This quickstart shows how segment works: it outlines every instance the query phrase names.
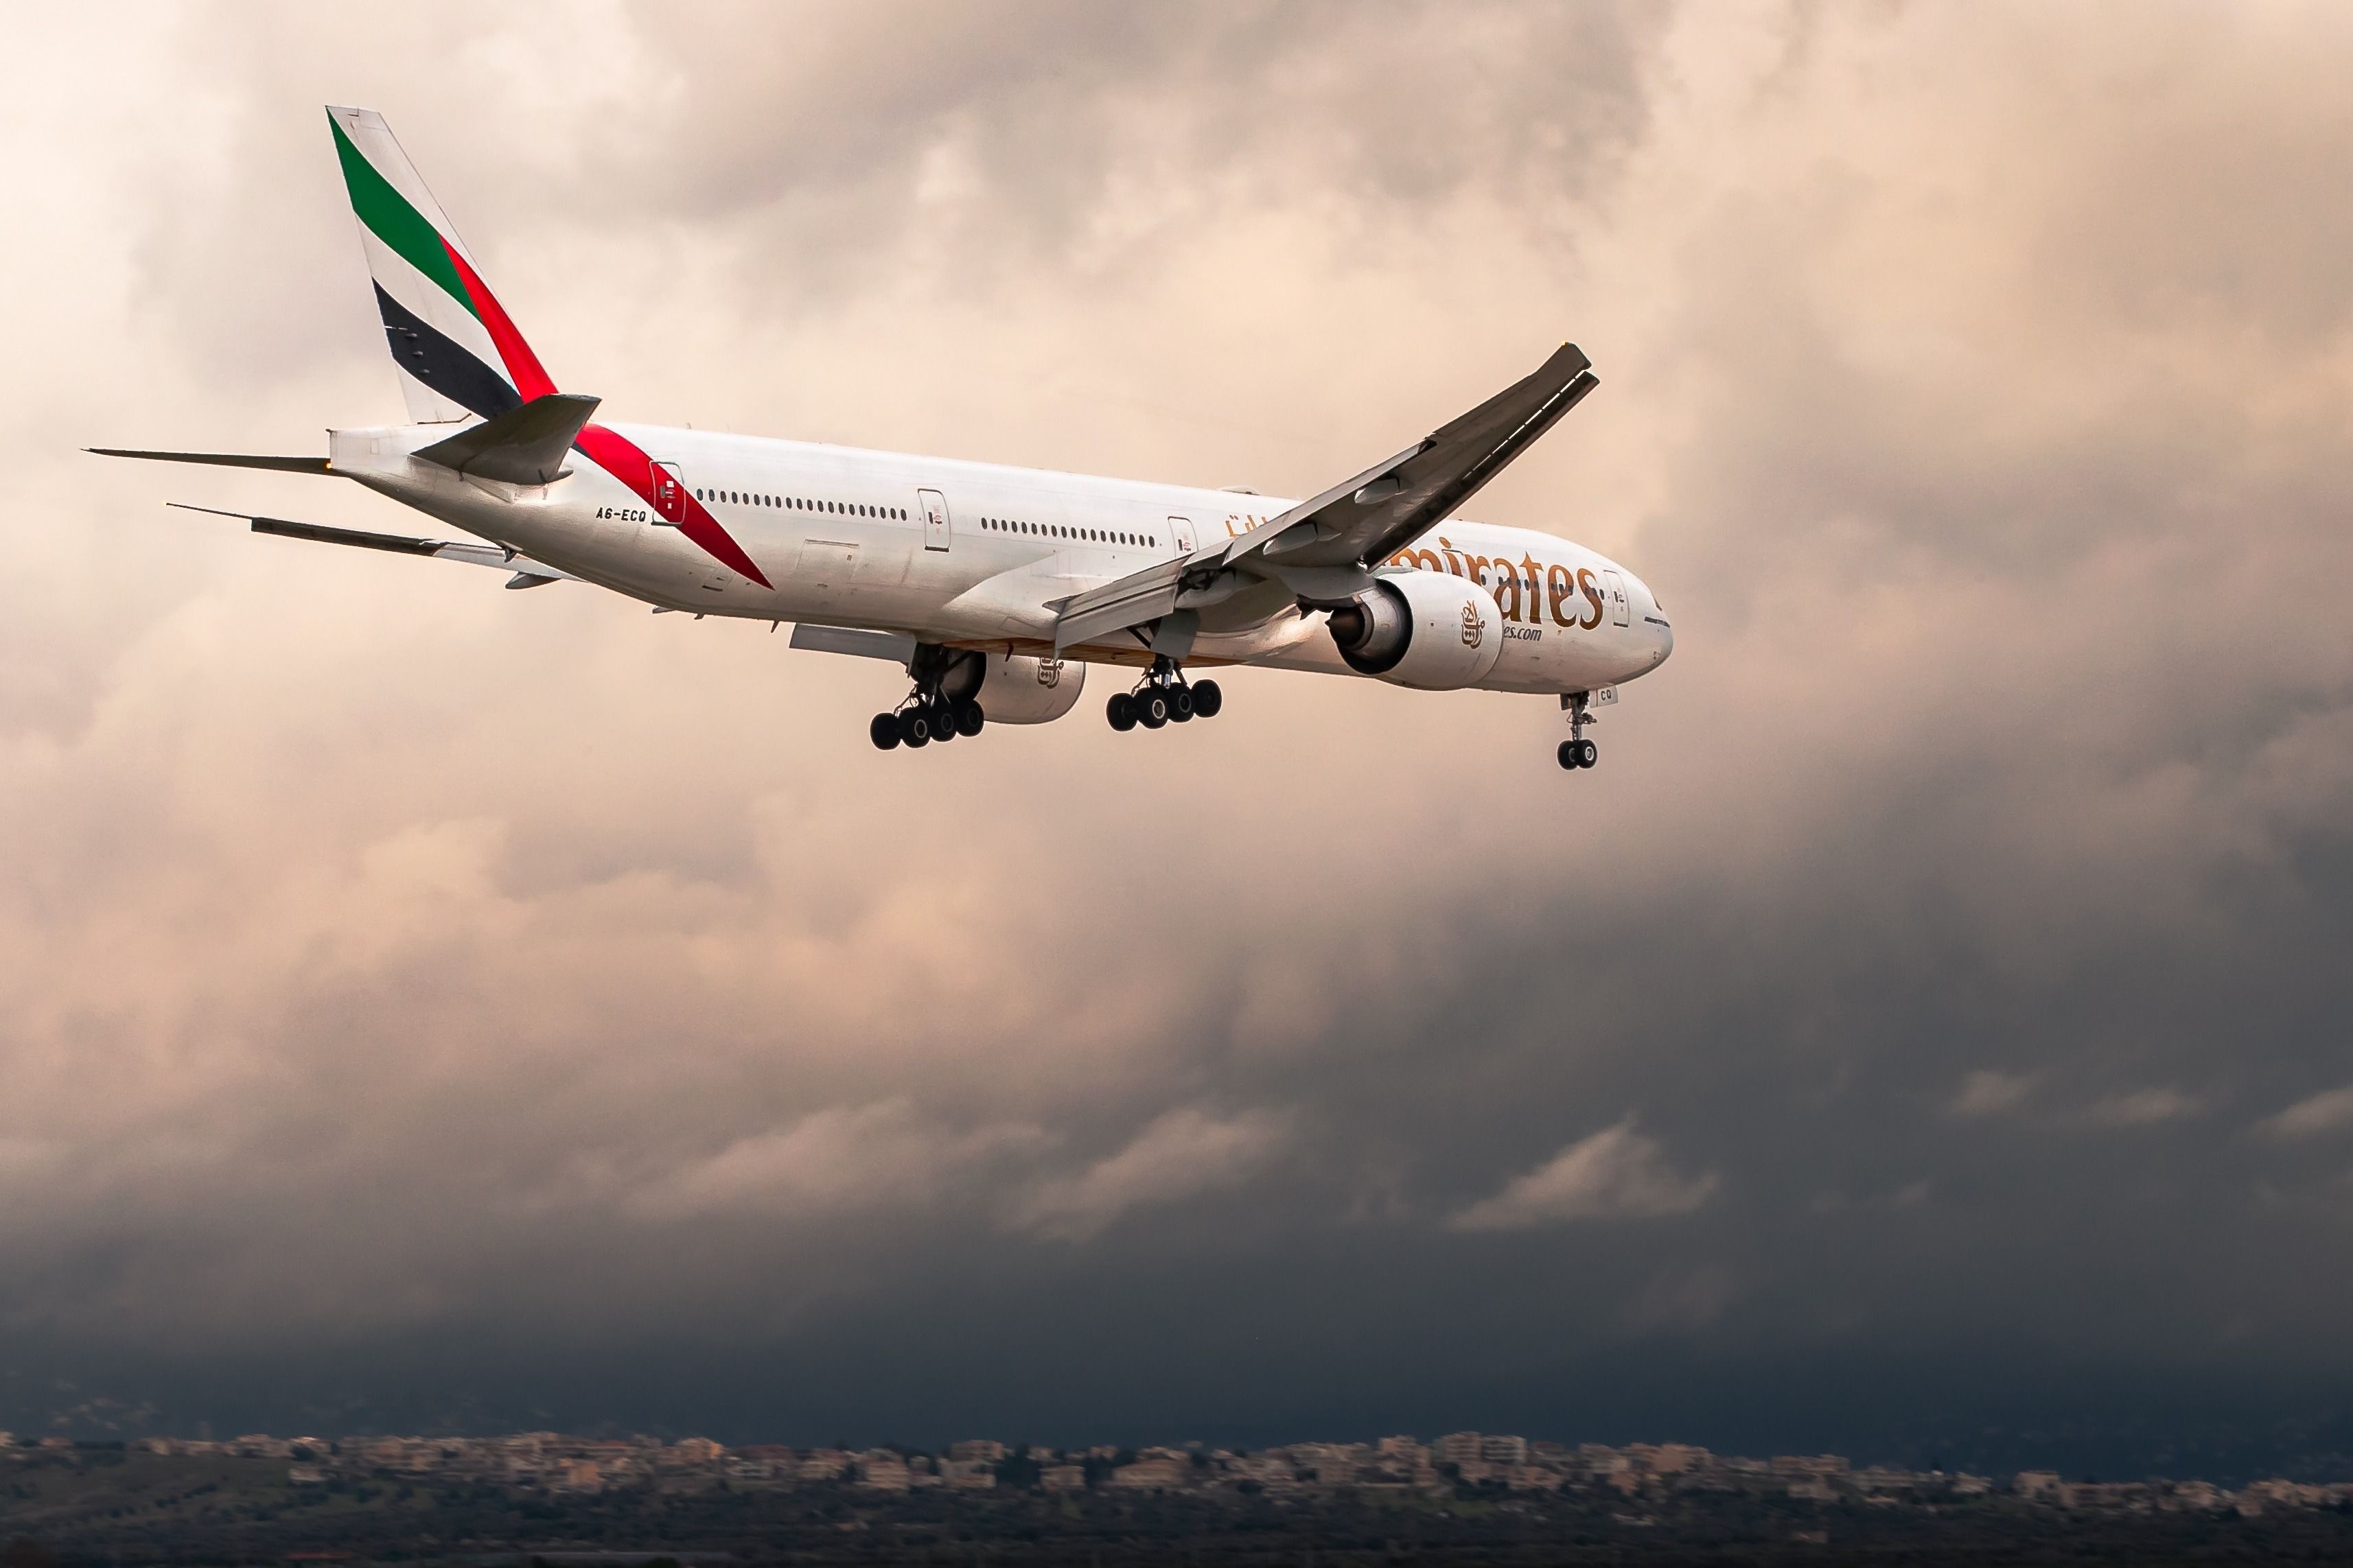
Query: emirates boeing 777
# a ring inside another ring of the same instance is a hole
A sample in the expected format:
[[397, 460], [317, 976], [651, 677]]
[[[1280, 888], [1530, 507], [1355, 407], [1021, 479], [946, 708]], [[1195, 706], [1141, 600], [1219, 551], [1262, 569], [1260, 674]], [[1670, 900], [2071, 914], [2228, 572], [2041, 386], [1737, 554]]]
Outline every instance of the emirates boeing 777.
[[1074, 709], [1090, 665], [1124, 667], [1134, 684], [1108, 698], [1108, 722], [1122, 731], [1215, 717], [1223, 697], [1207, 669], [1254, 664], [1369, 678], [1423, 690], [1472, 689], [1556, 696], [1570, 728], [1556, 754], [1564, 769], [1593, 766], [1592, 708], [1668, 658], [1672, 630], [1653, 593], [1627, 568], [1550, 533], [1463, 521], [1457, 510], [1598, 384], [1585, 354], [1565, 344], [1532, 374], [1399, 452], [1304, 501], [687, 429], [596, 422], [599, 398], [558, 391], [377, 112], [331, 107], [330, 124], [411, 420], [402, 426], [331, 430], [325, 458], [93, 449], [102, 454], [344, 477], [472, 537], [438, 541], [229, 511], [261, 533], [494, 566], [513, 590], [577, 580], [670, 611], [794, 623], [793, 646], [901, 664], [912, 684], [903, 700], [871, 720], [871, 740], [884, 751], [979, 735], [986, 723], [1043, 723]]

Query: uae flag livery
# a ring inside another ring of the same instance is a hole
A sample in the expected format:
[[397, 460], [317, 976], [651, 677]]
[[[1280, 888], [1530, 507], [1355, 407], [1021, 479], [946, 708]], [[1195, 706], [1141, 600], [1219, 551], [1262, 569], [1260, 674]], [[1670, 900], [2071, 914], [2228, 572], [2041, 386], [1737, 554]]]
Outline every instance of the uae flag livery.
[[[379, 310], [413, 424], [492, 419], [557, 388], [483, 279], [459, 237], [379, 113], [360, 108], [331, 107], [328, 111], [336, 149], [358, 223]], [[648, 455], [614, 431], [592, 424], [581, 432], [575, 448], [653, 505], [657, 478]], [[677, 522], [682, 533], [724, 565], [765, 587], [769, 581], [717, 520], [690, 494]]]

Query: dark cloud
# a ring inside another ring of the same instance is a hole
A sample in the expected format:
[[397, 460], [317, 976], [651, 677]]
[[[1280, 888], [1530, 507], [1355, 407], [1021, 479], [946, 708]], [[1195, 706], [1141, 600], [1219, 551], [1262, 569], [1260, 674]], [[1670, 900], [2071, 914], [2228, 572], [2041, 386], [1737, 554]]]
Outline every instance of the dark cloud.
[[[47, 244], [16, 250], [8, 453], [25, 488], [0, 611], [0, 1424], [367, 1427], [614, 1424], [744, 1437], [1271, 1437], [1466, 1426], [1997, 1463], [2326, 1467], [2341, 1453], [2353, 1145], [2339, 954], [2353, 920], [2346, 392], [2341, 23], [2320, 12], [1550, 8], [559, 8], [394, 34], [297, 10], [178, 13], [104, 56], [55, 18], [5, 66], [14, 205]], [[104, 440], [314, 449], [317, 426], [396, 416], [316, 104], [383, 107], [559, 374], [639, 416], [1304, 493], [1460, 409], [1573, 333], [1599, 361], [1604, 389], [1481, 500], [1482, 515], [1573, 532], [1642, 570], [1677, 616], [1678, 658], [1608, 714], [1599, 771], [1565, 780], [1542, 704], [1241, 673], [1219, 723], [1139, 748], [1087, 718], [918, 761], [862, 747], [889, 672], [565, 591], [513, 596], [430, 563], [348, 560], [157, 512], [165, 496], [396, 527], [373, 500], [290, 479], [107, 469], [70, 448]]]

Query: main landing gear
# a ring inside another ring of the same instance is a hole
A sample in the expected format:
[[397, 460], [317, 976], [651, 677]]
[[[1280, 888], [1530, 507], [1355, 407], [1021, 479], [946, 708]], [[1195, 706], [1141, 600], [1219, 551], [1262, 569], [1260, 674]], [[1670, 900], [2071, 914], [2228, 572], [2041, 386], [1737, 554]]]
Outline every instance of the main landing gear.
[[977, 736], [985, 725], [985, 715], [978, 702], [970, 699], [946, 700], [927, 699], [918, 692], [894, 711], [876, 714], [870, 722], [870, 736], [878, 750], [890, 750], [903, 744], [913, 750], [937, 741], [944, 742], [960, 735]]
[[987, 720], [980, 703], [968, 694], [978, 686], [978, 657], [931, 645], [920, 645], [909, 668], [915, 678], [914, 689], [896, 710], [875, 715], [870, 722], [870, 738], [878, 749], [886, 751], [903, 745], [912, 750], [965, 736], [978, 736]]
[[1140, 726], [1155, 731], [1171, 722], [1184, 723], [1196, 717], [1213, 718], [1222, 710], [1222, 692], [1214, 679], [1188, 684], [1175, 660], [1159, 655], [1150, 672], [1133, 692], [1113, 694], [1107, 705], [1107, 718], [1113, 729], [1124, 732]]
[[1590, 711], [1590, 692], [1563, 694], [1560, 704], [1569, 714], [1571, 738], [1559, 743], [1556, 753], [1558, 763], [1565, 771], [1594, 767], [1598, 761], [1598, 748], [1593, 741], [1584, 738], [1583, 732], [1588, 725], [1599, 721]]

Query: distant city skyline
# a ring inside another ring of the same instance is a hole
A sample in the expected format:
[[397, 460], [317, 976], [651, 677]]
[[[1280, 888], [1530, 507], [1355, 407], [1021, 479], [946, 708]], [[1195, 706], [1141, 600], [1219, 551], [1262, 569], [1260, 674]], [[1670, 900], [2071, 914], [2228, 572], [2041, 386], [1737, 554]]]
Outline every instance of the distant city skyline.
[[[1048, 1449], [991, 1438], [963, 1438], [934, 1451], [894, 1444], [861, 1448], [754, 1444], [729, 1447], [710, 1439], [596, 1438], [536, 1430], [490, 1437], [248, 1434], [218, 1440], [147, 1436], [114, 1446], [169, 1458], [226, 1458], [287, 1461], [286, 1479], [297, 1489], [378, 1477], [480, 1482], [571, 1495], [674, 1482], [682, 1478], [751, 1489], [843, 1485], [876, 1494], [924, 1490], [1156, 1491], [1247, 1496], [1306, 1492], [1411, 1490], [1446, 1496], [1488, 1489], [1522, 1493], [1599, 1489], [1632, 1500], [1658, 1491], [1733, 1491], [1828, 1503], [1846, 1499], [1932, 1504], [1982, 1498], [1998, 1491], [2062, 1510], [2263, 1514], [2267, 1510], [2353, 1508], [2353, 1479], [2315, 1484], [2272, 1476], [2233, 1489], [2191, 1476], [2102, 1481], [2031, 1469], [2006, 1477], [1856, 1464], [1838, 1454], [1725, 1457], [1693, 1444], [1573, 1445], [1465, 1430], [1425, 1440], [1404, 1434], [1368, 1443], [1313, 1441], [1241, 1451], [1197, 1444]], [[25, 1440], [0, 1430], [0, 1460], [84, 1452], [91, 1445], [55, 1435]]]

